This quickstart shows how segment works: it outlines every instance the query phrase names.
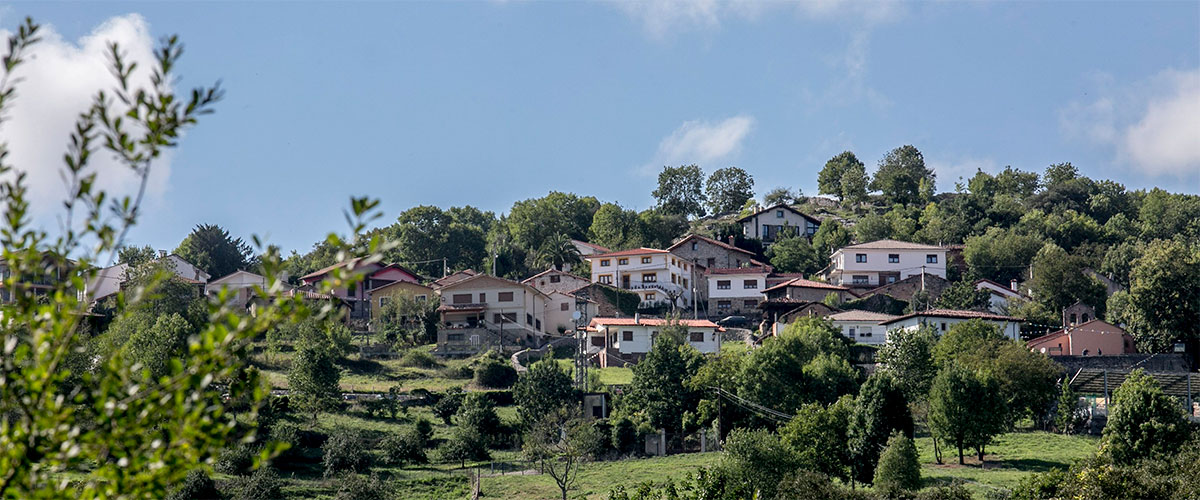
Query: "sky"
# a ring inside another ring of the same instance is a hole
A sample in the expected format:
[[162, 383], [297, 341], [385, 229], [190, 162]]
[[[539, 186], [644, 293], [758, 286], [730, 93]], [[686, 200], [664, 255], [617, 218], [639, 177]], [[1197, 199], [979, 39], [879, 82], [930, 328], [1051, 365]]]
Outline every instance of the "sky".
[[[1053, 163], [1071, 161], [1085, 176], [1114, 179], [1132, 189], [1159, 187], [1175, 192], [1200, 193], [1200, 2], [939, 2], [883, 3], [822, 0], [807, 3], [704, 0], [639, 2], [534, 1], [376, 2], [9, 3], [0, 7], [0, 29], [12, 31], [26, 15], [44, 24], [43, 40], [21, 71], [17, 98], [0, 133], [12, 151], [9, 161], [29, 173], [38, 221], [52, 230], [63, 191], [59, 171], [70, 125], [97, 90], [114, 85], [104, 63], [104, 47], [113, 40], [147, 68], [154, 45], [163, 35], [178, 34], [186, 45], [176, 90], [220, 82], [227, 96], [154, 167], [140, 224], [130, 234], [130, 243], [171, 250], [198, 223], [215, 223], [248, 240], [252, 233], [287, 250], [305, 251], [330, 231], [346, 232], [343, 212], [351, 195], [380, 198], [385, 224], [413, 205], [474, 206], [502, 214], [515, 202], [555, 190], [595, 196], [634, 209], [650, 208], [657, 173], [665, 165], [698, 164], [707, 172], [734, 165], [752, 174], [758, 194], [782, 185], [815, 196], [817, 173], [827, 159], [847, 149], [873, 169], [888, 150], [907, 144], [916, 146], [936, 173], [939, 192], [980, 170], [994, 173], [1008, 166], [1040, 172]], [[106, 189], [129, 193], [134, 179], [104, 155], [96, 163]]]

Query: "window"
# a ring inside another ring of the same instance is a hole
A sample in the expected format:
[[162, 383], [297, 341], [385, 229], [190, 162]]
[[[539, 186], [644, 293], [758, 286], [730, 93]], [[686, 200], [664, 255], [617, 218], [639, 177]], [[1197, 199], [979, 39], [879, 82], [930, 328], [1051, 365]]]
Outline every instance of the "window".
[[676, 276], [673, 272], [671, 275], [671, 282], [672, 284], [676, 284], [677, 282], [677, 274]]
[[644, 264], [650, 264], [652, 261], [652, 257], [648, 256], [646, 256], [641, 258], [641, 263]]
[[493, 323], [499, 324], [503, 323], [503, 316], [499, 313], [494, 313], [493, 316]]
[[622, 334], [622, 341], [632, 341], [633, 339], [633, 332], [631, 331], [623, 331]]
[[471, 303], [472, 295], [470, 294], [454, 294], [452, 297], [452, 304], [467, 304]]
[[600, 275], [596, 278], [598, 282], [604, 284], [612, 284], [612, 275]]
[[862, 337], [871, 337], [872, 335], [872, 328], [870, 327], [862, 327], [859, 331], [859, 336]]
[[531, 314], [527, 313], [526, 316], [526, 321], [527, 325], [532, 325], [533, 323], [533, 317]]
[[567, 311], [569, 310], [569, 306], [570, 304], [566, 302], [564, 302], [560, 304], [560, 311]]
[[944, 332], [947, 330], [947, 324], [944, 322], [943, 321], [940, 325], [940, 330]]
[[535, 319], [535, 329], [539, 331], [543, 330], [542, 329], [541, 319]]
[[1087, 356], [1089, 354], [1089, 350], [1085, 349], [1082, 351], [1082, 355]]
[[645, 283], [655, 283], [657, 279], [657, 275], [653, 273], [646, 273], [642, 275], [642, 281]]
[[864, 275], [852, 275], [852, 284], [859, 285], [865, 285], [869, 284], [869, 277]]
[[514, 292], [498, 292], [498, 301], [503, 302], [512, 302], [514, 299]]
[[464, 333], [451, 333], [447, 335], [447, 342], [460, 342], [464, 340]]
[[757, 284], [758, 286], [757, 280], [751, 279], [749, 280], [744, 280], [743, 287], [745, 289], [758, 289]]
[[727, 290], [731, 288], [731, 280], [717, 280], [717, 290]]
[[1082, 314], [1081, 322], [1083, 323], [1087, 323], [1089, 320], [1089, 314], [1085, 313]]
[[776, 218], [784, 218], [784, 214], [783, 210], [777, 210], [776, 213]]
[[744, 307], [750, 309], [757, 307], [757, 300], [755, 299], [746, 299], [748, 300], [744, 300]]
[[381, 309], [385, 307], [390, 301], [390, 297], [380, 297], [379, 300], [379, 306]]
[[888, 257], [888, 262], [891, 263], [898, 263], [900, 262], [900, 258], [899, 254], [889, 254]]
[[612, 262], [608, 259], [604, 259], [600, 260], [600, 266], [603, 267], [609, 267], [611, 263]]
[[559, 283], [561, 280], [561, 276], [557, 275], [550, 275], [549, 278], [550, 283]]
[[656, 294], [654, 293], [649, 293], [645, 295], [645, 300], [648, 301], [655, 301], [656, 299]]
[[1075, 313], [1071, 313], [1069, 323], [1072, 325], [1076, 324], [1077, 320], [1077, 317]]
[[416, 302], [424, 302], [428, 299], [426, 295], [416, 295], [415, 298]]
[[599, 419], [604, 417], [603, 413], [604, 407], [602, 406], [591, 406], [592, 413], [592, 417], [598, 419]]
[[605, 341], [604, 337], [598, 336], [591, 336], [591, 346], [602, 347], [605, 345]]
[[627, 265], [629, 262], [628, 258], [622, 258], [618, 259], [618, 265]]
[[717, 303], [717, 308], [720, 309], [729, 309], [731, 306], [731, 301], [729, 300], [719, 300]]
[[886, 283], [891, 284], [891, 283], [895, 283], [897, 281], [897, 277], [893, 275], [890, 275], [886, 277]]
[[689, 340], [692, 342], [704, 342], [704, 332], [689, 332]]
[[709, 258], [708, 257], [706, 266], [710, 268], [711, 268], [715, 266], [715, 258]]
[[688, 287], [688, 279], [686, 278], [681, 278], [682, 284], [683, 287], [686, 288]]
[[672, 267], [677, 265], [677, 263], [676, 259], [672, 258], [671, 259], [670, 258]]
[[691, 249], [694, 251], [697, 251], [698, 249], [698, 243], [694, 241], [693, 241], [691, 245]]
[[479, 295], [479, 303], [485, 303], [487, 302], [486, 297], [486, 293], [481, 292]]
[[348, 287], [346, 293], [348, 297], [355, 297], [356, 295], [356, 290], [357, 286], [353, 284], [353, 286]]
[[856, 328], [854, 327], [850, 327], [848, 331], [848, 336], [851, 337], [855, 337], [856, 335]]
[[926, 258], [926, 262], [929, 264], [934, 264], [938, 263], [938, 256], [935, 254], [927, 254]]
[[867, 263], [867, 255], [865, 254], [856, 254], [856, 263]]
[[517, 313], [513, 312], [511, 313], [503, 313], [502, 316], [505, 321], [512, 323], [517, 323]]

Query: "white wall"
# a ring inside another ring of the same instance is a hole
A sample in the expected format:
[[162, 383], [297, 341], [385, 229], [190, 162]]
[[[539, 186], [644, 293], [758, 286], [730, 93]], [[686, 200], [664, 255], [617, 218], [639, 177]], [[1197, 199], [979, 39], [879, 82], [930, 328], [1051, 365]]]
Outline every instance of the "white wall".
[[[630, 289], [643, 297], [643, 302], [647, 302], [645, 298], [647, 293], [655, 293], [655, 302], [667, 300], [667, 295], [662, 291], [655, 288], [665, 288], [681, 294], [677, 306], [690, 306], [692, 297], [691, 289], [694, 276], [692, 264], [679, 257], [668, 253], [655, 253], [651, 254], [596, 258], [590, 257], [592, 276], [592, 282], [602, 282], [600, 276], [608, 276], [611, 280], [608, 284], [623, 289], [624, 276], [629, 276]], [[645, 274], [654, 274], [654, 282], [646, 282]], [[642, 263], [642, 257], [650, 257], [650, 263]], [[628, 264], [621, 264], [621, 259], [628, 259]], [[609, 266], [602, 266], [602, 261], [609, 261]], [[685, 279], [688, 285], [682, 284]], [[674, 275], [675, 282], [671, 283]]]
[[[934, 328], [935, 332], [939, 335], [944, 334], [949, 328], [958, 323], [971, 320], [970, 319], [956, 318], [926, 317], [917, 316], [908, 318], [897, 322], [892, 323], [886, 326], [887, 330], [905, 329], [910, 330], [919, 328], [923, 324], [928, 324]], [[1020, 328], [1020, 324], [1016, 322], [989, 320], [985, 319], [984, 321], [999, 328], [1002, 334], [1014, 340], [1019, 340]]]
[[[766, 274], [760, 273], [748, 273], [746, 274], [725, 274], [709, 275], [707, 278], [709, 294], [709, 299], [742, 298], [758, 298], [766, 288]], [[719, 289], [718, 281], [730, 280], [730, 288], [726, 290]], [[745, 289], [744, 282], [748, 280], [754, 281], [756, 288], [752, 289]]]
[[[885, 283], [881, 283], [879, 273], [900, 272], [899, 280], [921, 274], [923, 269], [925, 273], [946, 278], [946, 251], [941, 249], [904, 250], [898, 249], [857, 249], [847, 248], [838, 250], [833, 256], [833, 269], [831, 273], [832, 283], [840, 285], [852, 285], [854, 275], [864, 275], [868, 277], [868, 284], [877, 286]], [[858, 254], [865, 254], [868, 262], [862, 263], [856, 261]], [[936, 255], [937, 263], [927, 263], [927, 255]], [[891, 254], [899, 255], [899, 262], [888, 262]]]
[[[887, 328], [872, 321], [837, 321], [836, 319], [833, 323], [835, 327], [839, 328], [843, 335], [857, 343], [877, 345], [885, 344], [887, 339]], [[863, 334], [870, 332], [869, 336]]]
[[[610, 348], [624, 354], [643, 354], [649, 352], [652, 346], [651, 337], [665, 327], [646, 325], [620, 326], [615, 325], [604, 325], [597, 328], [608, 336]], [[704, 340], [700, 342], [687, 341], [689, 345], [704, 353], [715, 353], [719, 351], [720, 345], [719, 335], [714, 328], [689, 328], [689, 340], [691, 332], [702, 332]], [[627, 330], [633, 332], [633, 341], [622, 341], [623, 335]]]

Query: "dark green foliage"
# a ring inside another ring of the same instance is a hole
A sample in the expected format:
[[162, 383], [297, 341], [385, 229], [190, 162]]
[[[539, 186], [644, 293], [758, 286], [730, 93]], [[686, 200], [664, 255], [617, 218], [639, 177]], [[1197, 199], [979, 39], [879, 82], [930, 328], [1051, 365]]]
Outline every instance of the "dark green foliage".
[[816, 403], [805, 404], [790, 421], [779, 430], [779, 435], [782, 440], [795, 454], [799, 467], [845, 481], [850, 479], [850, 458], [848, 445], [848, 430], [855, 400], [849, 396], [844, 396], [836, 402], [827, 407]]
[[1094, 457], [1076, 462], [1068, 471], [1056, 469], [1027, 476], [1013, 491], [1012, 500], [1054, 500], [1066, 498], [1107, 499], [1123, 499], [1130, 498], [1164, 500], [1200, 498], [1200, 440], [1194, 438], [1180, 446], [1178, 453], [1140, 460], [1128, 465], [1114, 463], [1110, 456], [1101, 451]]
[[948, 486], [942, 486], [930, 488], [921, 491], [916, 494], [915, 500], [971, 500], [974, 498], [970, 491], [965, 488], [961, 483], [956, 482]]
[[460, 426], [455, 428], [450, 437], [439, 449], [438, 454], [443, 462], [459, 462], [463, 464], [467, 461], [489, 460], [491, 456], [488, 450], [488, 438], [475, 429]]
[[1065, 434], [1070, 434], [1074, 432], [1080, 424], [1080, 418], [1079, 399], [1070, 386], [1070, 381], [1069, 377], [1063, 377], [1056, 408], [1054, 423], [1057, 430]]
[[623, 454], [637, 452], [638, 436], [636, 427], [632, 421], [626, 417], [619, 417], [612, 426], [611, 433], [611, 444], [614, 449]]
[[741, 209], [754, 195], [753, 189], [754, 183], [753, 177], [743, 169], [735, 167], [728, 167], [716, 170], [708, 177], [705, 189], [705, 193], [709, 210], [715, 214], [720, 213], [735, 212]]
[[524, 423], [531, 423], [551, 411], [569, 404], [575, 400], [575, 392], [571, 378], [553, 359], [545, 359], [533, 364], [525, 374], [521, 375], [513, 389], [514, 400], [518, 407], [518, 413]]
[[427, 418], [422, 417], [417, 419], [414, 425], [414, 429], [424, 448], [428, 445], [433, 436], [433, 428], [432, 424]]
[[890, 204], [900, 204], [904, 205], [928, 200], [934, 189], [935, 173], [926, 167], [922, 154], [914, 146], [906, 145], [888, 152], [880, 161], [879, 166], [870, 184], [870, 189], [882, 192], [884, 199]]
[[964, 280], [954, 283], [939, 296], [936, 302], [937, 308], [961, 310], [987, 311], [989, 306], [990, 293], [983, 289], [977, 289], [973, 282]]
[[1168, 457], [1176, 452], [1188, 437], [1189, 429], [1177, 402], [1165, 394], [1154, 378], [1137, 369], [1130, 373], [1113, 395], [1113, 406], [1103, 433], [1105, 442], [1104, 449], [1118, 465], [1128, 465], [1142, 459]]
[[867, 182], [864, 164], [850, 151], [845, 151], [828, 160], [818, 175], [818, 190], [820, 194], [826, 194], [838, 197], [839, 200], [856, 202], [865, 198]]
[[819, 257], [807, 237], [797, 236], [780, 239], [767, 250], [767, 257], [778, 272], [789, 272], [812, 273], [822, 268], [825, 264], [824, 259]]
[[1013, 279], [1024, 277], [1026, 267], [1031, 263], [1033, 258], [1043, 245], [1043, 241], [1039, 237], [1026, 235], [1011, 229], [991, 228], [985, 234], [968, 238], [964, 251], [964, 257], [972, 274], [976, 277], [990, 279], [999, 283], [1008, 283]]
[[435, 368], [441, 365], [428, 351], [421, 349], [409, 349], [400, 360], [400, 366], [422, 368]]
[[[132, 267], [136, 267], [155, 260], [158, 256], [153, 247], [147, 245], [142, 247], [132, 246], [124, 246], [118, 250], [117, 261], [120, 264], [126, 264]], [[220, 276], [213, 276], [214, 279]]]
[[283, 482], [273, 468], [267, 467], [261, 467], [249, 476], [241, 476], [231, 481], [230, 486], [231, 493], [230, 500], [282, 500], [284, 497], [282, 492]]
[[517, 381], [517, 375], [516, 371], [509, 363], [504, 360], [498, 359], [492, 357], [488, 357], [483, 359], [475, 369], [474, 378], [476, 385], [487, 388], [502, 389], [511, 387]]
[[389, 435], [379, 444], [384, 459], [390, 464], [397, 465], [422, 464], [428, 461], [424, 450], [427, 442], [425, 436], [415, 429], [408, 429]]
[[823, 262], [827, 262], [832, 252], [850, 244], [852, 236], [849, 230], [839, 222], [833, 220], [829, 220], [822, 223], [814, 234], [812, 241], [812, 245], [817, 254], [818, 258]]
[[469, 430], [483, 437], [489, 446], [499, 442], [503, 431], [503, 426], [494, 409], [494, 404], [486, 394], [476, 392], [467, 394], [455, 415], [455, 422], [460, 428]]
[[1098, 317], [1103, 317], [1107, 298], [1105, 287], [1100, 283], [1082, 272], [1086, 262], [1081, 258], [1068, 255], [1065, 250], [1053, 244], [1046, 244], [1036, 255], [1032, 262], [1033, 278], [1029, 283], [1035, 300], [1048, 310], [1057, 312], [1078, 302], [1094, 307]]
[[337, 348], [329, 337], [316, 333], [301, 336], [291, 366], [288, 376], [291, 402], [299, 409], [312, 414], [314, 421], [318, 412], [330, 409], [341, 400], [340, 385], [341, 371], [334, 363], [340, 356], [335, 352]]
[[942, 369], [934, 380], [930, 393], [929, 421], [932, 431], [940, 438], [956, 446], [959, 454], [959, 463], [964, 464], [964, 449], [976, 447], [982, 461], [984, 446], [1004, 428], [1005, 404], [994, 378], [984, 375], [978, 375], [956, 365], [951, 365]]
[[683, 413], [695, 407], [698, 395], [687, 388], [686, 383], [697, 371], [704, 361], [702, 355], [689, 345], [681, 342], [682, 335], [686, 335], [686, 328], [674, 325], [664, 328], [655, 340], [650, 351], [643, 360], [633, 367], [633, 379], [623, 403], [632, 414], [642, 414], [654, 429], [665, 429], [669, 432], [680, 432]]
[[337, 489], [334, 500], [386, 500], [395, 498], [387, 484], [374, 475], [367, 476], [358, 474], [347, 474], [340, 477], [336, 482]]
[[600, 207], [600, 202], [593, 197], [552, 191], [543, 197], [514, 202], [506, 220], [508, 229], [512, 237], [512, 243], [534, 252], [540, 249], [549, 241], [560, 234], [572, 239], [586, 240], [595, 213]]
[[873, 484], [876, 490], [884, 496], [890, 498], [900, 497], [909, 492], [918, 490], [921, 485], [920, 465], [916, 448], [911, 438], [899, 433], [895, 433], [890, 436], [880, 458], [874, 474]]
[[1200, 247], [1194, 243], [1190, 246], [1176, 240], [1166, 241], [1154, 241], [1148, 245], [1143, 256], [1136, 261], [1130, 275], [1130, 316], [1132, 320], [1131, 330], [1142, 352], [1160, 352], [1170, 347], [1174, 342], [1185, 341], [1195, 346], [1200, 333], [1200, 285]]
[[863, 385], [855, 402], [853, 412], [850, 418], [847, 434], [853, 477], [860, 482], [870, 483], [875, 475], [875, 467], [881, 453], [893, 433], [897, 432], [911, 438], [913, 434], [913, 420], [903, 393], [893, 377], [886, 371], [873, 373]]
[[[735, 429], [730, 434], [725, 444], [725, 453], [718, 466], [733, 480], [726, 491], [727, 498], [750, 498], [757, 490], [759, 498], [773, 498], [782, 479], [790, 472], [799, 468], [795, 453], [774, 434], [769, 431], [761, 429], [753, 430]], [[738, 496], [727, 496], [735, 492]]]
[[847, 360], [848, 352], [845, 339], [830, 323], [819, 318], [805, 318], [792, 323], [778, 336], [765, 339], [761, 348], [752, 351], [745, 361], [739, 381], [738, 395], [752, 401], [770, 401], [773, 409], [793, 414], [806, 403], [819, 401], [829, 403], [846, 393], [853, 391], [853, 378], [849, 378], [853, 371]]
[[593, 243], [615, 251], [639, 247], [642, 241], [642, 235], [637, 212], [633, 210], [623, 208], [619, 205], [614, 203], [606, 203], [601, 205], [594, 215], [589, 230], [589, 241]]
[[250, 471], [253, 465], [253, 458], [257, 451], [257, 449], [248, 444], [243, 443], [224, 448], [218, 455], [213, 467], [216, 472], [224, 474], [235, 475], [243, 475]]
[[370, 455], [364, 452], [364, 438], [358, 430], [349, 428], [339, 428], [333, 430], [322, 448], [322, 462], [325, 476], [330, 477], [342, 472], [360, 472], [366, 470], [370, 463]]
[[166, 497], [167, 500], [219, 500], [224, 498], [216, 486], [215, 481], [203, 470], [197, 469], [188, 473], [181, 485]]
[[928, 327], [914, 329], [898, 329], [888, 333], [890, 341], [880, 348], [877, 359], [882, 365], [883, 369], [892, 375], [897, 385], [909, 401], [925, 400], [934, 377], [937, 373], [937, 367], [934, 363], [933, 352], [937, 341], [934, 331]]
[[792, 204], [797, 202], [803, 195], [798, 192], [793, 192], [790, 188], [784, 187], [776, 187], [769, 191], [763, 195], [763, 204], [768, 207], [783, 204]]
[[214, 224], [199, 224], [193, 230], [180, 244], [174, 252], [188, 262], [207, 272], [212, 279], [221, 278], [239, 270], [250, 269], [253, 261], [250, 247], [240, 238], [234, 238], [224, 229]]
[[[390, 262], [417, 262], [443, 258], [447, 259], [445, 263], [451, 271], [479, 266], [487, 254], [485, 237], [495, 223], [495, 215], [491, 212], [484, 212], [470, 206], [458, 207], [443, 210], [435, 206], [417, 206], [404, 211], [397, 218], [395, 223], [380, 230], [398, 245], [387, 256]], [[413, 264], [414, 270], [428, 276], [442, 276], [442, 261]]]
[[703, 174], [699, 166], [694, 164], [676, 167], [665, 166], [658, 176], [658, 186], [651, 194], [657, 201], [657, 208], [665, 213], [686, 216], [692, 215], [699, 216], [705, 215], [704, 204], [706, 200], [702, 190]]
[[863, 310], [898, 316], [904, 314], [910, 306], [909, 302], [902, 301], [886, 294], [875, 294], [863, 298], [842, 302], [841, 309], [846, 310]]
[[440, 395], [437, 400], [432, 409], [433, 414], [444, 421], [445, 425], [450, 425], [451, 419], [458, 411], [462, 404], [465, 395], [460, 392], [448, 392]]

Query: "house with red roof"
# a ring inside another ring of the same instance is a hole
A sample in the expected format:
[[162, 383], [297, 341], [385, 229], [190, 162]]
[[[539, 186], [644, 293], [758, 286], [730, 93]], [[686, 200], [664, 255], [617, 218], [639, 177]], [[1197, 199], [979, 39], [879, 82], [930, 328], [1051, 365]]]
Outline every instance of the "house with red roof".
[[595, 356], [602, 367], [619, 366], [640, 361], [650, 350], [659, 334], [667, 327], [675, 323], [686, 327], [687, 333], [683, 341], [705, 354], [719, 352], [721, 345], [721, 332], [726, 331], [722, 327], [708, 320], [683, 319], [675, 320], [641, 318], [636, 316], [632, 318], [593, 318], [587, 327], [588, 335], [587, 349], [591, 356]]
[[1134, 340], [1124, 329], [1101, 320], [1095, 319], [1079, 324], [1071, 325], [1041, 337], [1028, 341], [1027, 345], [1032, 351], [1054, 356], [1099, 356], [1137, 353]]
[[690, 307], [693, 299], [693, 286], [701, 275], [694, 264], [666, 250], [647, 248], [639, 248], [593, 255], [584, 258], [591, 264], [591, 281], [637, 292], [642, 297], [642, 306], [649, 306], [674, 303], [677, 307]]
[[838, 285], [866, 288], [872, 288], [900, 281], [908, 277], [924, 273], [946, 278], [946, 247], [885, 239], [843, 247], [835, 251], [831, 257], [831, 264], [826, 268], [825, 275], [829, 282]]
[[707, 308], [709, 316], [742, 315], [759, 315], [759, 305], [763, 299], [763, 293], [767, 288], [767, 280], [773, 270], [770, 266], [759, 265], [733, 268], [711, 268], [707, 270], [706, 278], [708, 291]]
[[974, 319], [979, 319], [998, 328], [1002, 334], [1014, 340], [1018, 340], [1020, 333], [1020, 325], [1025, 319], [977, 311], [972, 311], [941, 309], [932, 309], [925, 311], [915, 312], [879, 322], [884, 327], [889, 331], [899, 329], [914, 329], [926, 326], [933, 328], [937, 334], [944, 334], [949, 328], [955, 324]]
[[357, 279], [352, 285], [332, 290], [332, 295], [346, 302], [350, 309], [347, 321], [365, 321], [371, 319], [371, 299], [369, 291], [397, 281], [420, 284], [422, 279], [418, 274], [398, 264], [385, 264], [364, 258], [355, 258], [347, 261], [336, 263], [303, 276], [300, 279], [303, 285], [310, 289], [330, 276], [334, 270], [344, 270]]

